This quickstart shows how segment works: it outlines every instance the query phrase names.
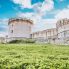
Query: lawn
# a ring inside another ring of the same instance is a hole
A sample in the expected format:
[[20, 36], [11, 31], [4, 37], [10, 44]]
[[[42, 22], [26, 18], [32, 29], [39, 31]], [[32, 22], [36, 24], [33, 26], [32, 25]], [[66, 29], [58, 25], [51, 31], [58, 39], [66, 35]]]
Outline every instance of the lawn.
[[59, 45], [45, 44], [0, 44], [0, 69], [69, 69], [69, 46]]

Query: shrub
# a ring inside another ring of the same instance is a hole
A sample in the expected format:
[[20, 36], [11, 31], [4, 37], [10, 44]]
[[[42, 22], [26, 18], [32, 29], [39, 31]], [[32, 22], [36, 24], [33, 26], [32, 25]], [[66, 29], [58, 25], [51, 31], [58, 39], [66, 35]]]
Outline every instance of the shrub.
[[8, 43], [20, 43], [22, 41], [20, 40], [13, 40]]
[[31, 39], [24, 39], [22, 40], [13, 40], [8, 43], [35, 43], [35, 40]]

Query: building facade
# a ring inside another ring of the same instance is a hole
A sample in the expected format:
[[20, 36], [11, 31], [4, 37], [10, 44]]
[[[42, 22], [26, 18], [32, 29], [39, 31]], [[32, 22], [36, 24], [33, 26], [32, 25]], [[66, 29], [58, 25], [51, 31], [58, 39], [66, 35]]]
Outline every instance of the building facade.
[[57, 30], [58, 35], [58, 39], [61, 40], [61, 43], [69, 43], [69, 19], [65, 18], [67, 19], [62, 19], [58, 21], [57, 20], [56, 27], [58, 31]]
[[47, 29], [42, 31], [35, 32], [32, 34], [32, 38], [36, 39], [38, 42], [38, 40], [44, 42], [44, 41], [48, 43], [62, 44], [69, 44], [69, 19], [65, 18], [65, 19], [58, 20], [56, 24], [56, 28]]
[[9, 31], [8, 29], [9, 33], [9, 36], [8, 37], [13, 40], [14, 39], [20, 39], [27, 38], [31, 38], [31, 32], [33, 23], [32, 20], [24, 18], [17, 18], [13, 19], [9, 19], [8, 26], [9, 24]]
[[57, 29], [55, 28], [51, 28], [53, 29], [49, 29], [41, 31], [35, 32], [32, 34], [32, 38], [38, 40], [39, 41], [46, 42], [46, 43], [51, 41], [52, 38], [53, 42], [56, 37], [57, 33]]

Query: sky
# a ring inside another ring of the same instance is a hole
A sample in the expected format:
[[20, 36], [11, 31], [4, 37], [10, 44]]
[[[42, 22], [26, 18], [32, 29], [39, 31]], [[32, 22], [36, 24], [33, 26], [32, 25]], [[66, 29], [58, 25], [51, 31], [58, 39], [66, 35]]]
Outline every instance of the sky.
[[46, 29], [56, 27], [56, 24], [57, 20], [65, 18], [69, 18], [69, 0], [0, 0], [0, 33], [1, 35], [0, 36], [6, 35], [8, 31], [8, 19], [12, 18], [23, 17], [21, 18], [25, 17], [30, 19], [33, 20], [34, 26], [33, 25], [33, 30], [31, 31], [36, 32], [37, 31]]

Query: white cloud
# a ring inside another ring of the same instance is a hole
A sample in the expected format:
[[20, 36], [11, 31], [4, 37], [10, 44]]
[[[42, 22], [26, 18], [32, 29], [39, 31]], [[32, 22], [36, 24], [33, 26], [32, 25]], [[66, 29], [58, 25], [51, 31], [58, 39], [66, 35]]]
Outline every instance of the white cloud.
[[5, 32], [0, 32], [0, 37], [5, 37], [9, 34]]
[[54, 1], [52, 0], [45, 0], [42, 4], [40, 3], [35, 4], [33, 7], [37, 14], [41, 15], [39, 16], [41, 17], [45, 15], [46, 15], [47, 12], [52, 10], [53, 8], [54, 10]]
[[44, 19], [42, 20], [38, 23], [34, 24], [32, 32], [34, 32], [43, 30], [51, 28], [55, 28], [56, 26], [56, 24], [57, 20], [55, 19]]
[[24, 13], [20, 12], [16, 14], [18, 15], [16, 16], [21, 17], [28, 17], [28, 18], [32, 17], [33, 13]]
[[54, 1], [52, 0], [46, 0], [42, 3], [38, 3], [40, 2], [34, 4], [34, 5], [31, 4], [31, 0], [12, 0], [14, 3], [19, 4], [22, 9], [25, 8], [31, 8], [39, 14], [42, 15], [48, 11], [52, 10], [54, 7]]
[[41, 16], [46, 14], [47, 11], [52, 11], [50, 10], [54, 9], [54, 1], [52, 0], [46, 0], [42, 3], [37, 3], [33, 5], [33, 9], [39, 14], [41, 15]]
[[0, 19], [0, 24], [4, 24], [7, 25], [8, 23], [8, 19], [6, 18], [2, 19]]
[[68, 18], [69, 18], [69, 9], [65, 9], [61, 10], [58, 14], [56, 14], [55, 18], [57, 19]]
[[54, 8], [54, 4], [53, 0], [45, 0], [42, 5], [41, 9], [42, 13], [44, 11], [49, 11], [53, 9]]
[[0, 19], [0, 27], [6, 31], [1, 31], [0, 29], [0, 37], [1, 35], [6, 36], [4, 35], [8, 34], [8, 19], [4, 18], [6, 19]]
[[14, 3], [19, 4], [21, 4], [19, 5], [23, 8], [31, 8], [32, 7], [31, 2], [31, 0], [13, 0]]

